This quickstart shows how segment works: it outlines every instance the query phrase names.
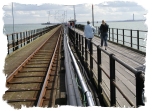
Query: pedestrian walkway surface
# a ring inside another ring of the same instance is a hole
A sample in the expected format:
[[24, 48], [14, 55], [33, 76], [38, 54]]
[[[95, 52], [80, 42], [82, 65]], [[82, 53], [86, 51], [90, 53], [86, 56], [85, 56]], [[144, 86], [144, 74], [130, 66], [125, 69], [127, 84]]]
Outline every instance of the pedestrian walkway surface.
[[[116, 57], [120, 59], [127, 64], [132, 67], [136, 69], [139, 69], [143, 71], [146, 70], [143, 68], [145, 68], [143, 64], [145, 63], [145, 55], [127, 48], [128, 47], [123, 47], [119, 45], [118, 45], [108, 42], [108, 47], [106, 51], [109, 53], [113, 53]], [[136, 86], [135, 75], [130, 71], [123, 66], [117, 62], [115, 63], [116, 69], [115, 71], [116, 75], [116, 81], [115, 81], [118, 86], [133, 103], [136, 107]], [[110, 102], [110, 82], [109, 78], [105, 75], [103, 71], [102, 72], [102, 87], [104, 90], [105, 95], [106, 95]], [[109, 60], [109, 56], [107, 55], [103, 52], [101, 52], [101, 56], [102, 66], [105, 72], [110, 76], [110, 71]], [[122, 107], [127, 106], [125, 107], [130, 107], [130, 105], [124, 98], [117, 89], [116, 91], [116, 101], [117, 101], [116, 105]], [[91, 40], [97, 45], [99, 45], [101, 44], [101, 40], [99, 37], [93, 36], [95, 37]], [[95, 46], [93, 46], [93, 56], [97, 62], [97, 50]], [[94, 60], [93, 65], [93, 70], [95, 73], [96, 78], [98, 78], [97, 73], [97, 66]], [[84, 32], [80, 30], [76, 29], [75, 30], [75, 31], [83, 35], [84, 35]], [[88, 64], [90, 63], [88, 58], [88, 63]], [[90, 58], [89, 56], [87, 57]], [[103, 48], [104, 50], [104, 47]]]
[[[138, 52], [136, 52], [132, 50], [127, 48], [128, 47], [123, 47], [119, 45], [114, 44], [110, 42], [108, 42], [108, 45], [107, 52], [115, 54], [116, 56], [120, 56], [118, 57], [127, 63], [127, 64], [135, 68], [137, 68], [143, 66], [143, 65], [145, 62], [145, 55]], [[93, 36], [95, 37], [91, 40], [97, 45], [100, 45], [101, 43], [101, 39], [99, 37]], [[75, 29], [77, 32], [83, 35], [84, 35], [84, 32], [80, 30], [76, 29]], [[104, 50], [104, 47], [103, 48]]]

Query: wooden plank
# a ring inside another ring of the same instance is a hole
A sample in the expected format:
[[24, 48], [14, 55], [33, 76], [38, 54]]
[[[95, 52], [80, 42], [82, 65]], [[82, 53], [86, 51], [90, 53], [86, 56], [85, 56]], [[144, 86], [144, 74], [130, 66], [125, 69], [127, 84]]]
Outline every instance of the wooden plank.
[[14, 52], [8, 55], [5, 60], [4, 73], [8, 75], [12, 73], [27, 57], [32, 53], [33, 53], [34, 50], [48, 38], [54, 33], [52, 32], [54, 32], [60, 27], [56, 27], [56, 28], [45, 34], [41, 37], [36, 39], [36, 40], [17, 50]]
[[[118, 85], [123, 91], [126, 95], [134, 104], [135, 106], [136, 102], [136, 95], [135, 86], [136, 88], [135, 79], [135, 75], [130, 71], [123, 66], [117, 62], [116, 63], [116, 82]], [[112, 53], [114, 53], [120, 59], [124, 62], [131, 66], [131, 67], [136, 68], [144, 64], [145, 62], [145, 57], [144, 55], [126, 48], [119, 45], [113, 44], [109, 42], [108, 43], [108, 48], [107, 52]], [[110, 81], [102, 71], [102, 80], [103, 78], [102, 86], [106, 95], [108, 96], [109, 100], [110, 100]], [[117, 89], [116, 91], [116, 97], [117, 102], [116, 104], [122, 107], [124, 107], [124, 104], [126, 107], [130, 107], [130, 105], [120, 93]], [[102, 52], [101, 57], [102, 55], [102, 66], [105, 71], [110, 75], [109, 72], [109, 67], [110, 69], [109, 62], [109, 56], [108, 56]], [[100, 45], [101, 40], [100, 39], [100, 38], [94, 37], [92, 40], [96, 45]], [[93, 58], [94, 56], [96, 61], [97, 59], [97, 51], [95, 46], [93, 46]], [[94, 61], [93, 64], [93, 69], [96, 74], [95, 75], [97, 78], [97, 65]], [[76, 32], [77, 31], [83, 35], [84, 34], [83, 31], [77, 30], [76, 28]], [[90, 64], [89, 59], [89, 53], [88, 56], [88, 64]]]

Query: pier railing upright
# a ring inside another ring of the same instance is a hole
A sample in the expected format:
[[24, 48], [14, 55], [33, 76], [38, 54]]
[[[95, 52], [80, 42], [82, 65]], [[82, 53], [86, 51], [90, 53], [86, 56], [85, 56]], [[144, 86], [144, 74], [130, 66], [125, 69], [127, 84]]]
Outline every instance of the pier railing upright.
[[[116, 106], [118, 97], [116, 97], [117, 93], [119, 92], [128, 104], [132, 107], [138, 107], [142, 105], [146, 105], [144, 103], [144, 87], [145, 75], [143, 71], [137, 70], [125, 63], [112, 53], [108, 53], [108, 52], [85, 37], [76, 32], [76, 37], [73, 30], [69, 28], [69, 35], [71, 42], [75, 45], [73, 45], [75, 49], [77, 54], [85, 68], [88, 73], [88, 75], [90, 79], [95, 85], [98, 92], [98, 96], [100, 97], [104, 97], [103, 96], [102, 94], [106, 92], [103, 89], [105, 80], [103, 79], [106, 77], [108, 78], [110, 83], [109, 84], [110, 92], [109, 98], [110, 96], [110, 102], [108, 106]], [[116, 64], [119, 64], [122, 68], [126, 68], [124, 69], [129, 71], [126, 72], [132, 73], [133, 76], [134, 74], [135, 82], [136, 80], [134, 91], [131, 92], [135, 94], [129, 95], [126, 93], [126, 89], [124, 92], [122, 87], [124, 87], [119, 83], [119, 79], [117, 82], [116, 79], [116, 72], [118, 73], [119, 72], [116, 66]], [[105, 57], [107, 57], [109, 58], [109, 62], [107, 62], [109, 65], [109, 72], [107, 71], [104, 65], [102, 65], [102, 61], [103, 61]], [[91, 48], [90, 53], [87, 48], [87, 43], [89, 40]], [[97, 50], [97, 54], [95, 56], [93, 53], [94, 50], [92, 49], [96, 49]], [[94, 64], [97, 66], [97, 69], [95, 69]], [[131, 95], [132, 99], [131, 101], [130, 97]], [[96, 58], [97, 56], [97, 60]]]
[[32, 30], [21, 32], [19, 32], [5, 35], [7, 36], [7, 45], [8, 55], [13, 52], [24, 46], [29, 43], [36, 39], [44, 34], [48, 32], [54, 28], [58, 26], [59, 25], [53, 25], [55, 26], [51, 26], [43, 28]]
[[[145, 38], [147, 37], [145, 37], [148, 31], [140, 30], [125, 29], [113, 28], [109, 28], [108, 35], [108, 41], [114, 43], [125, 46], [127, 47], [135, 50], [138, 51], [145, 53], [146, 51], [146, 40]], [[75, 27], [83, 31], [84, 29], [84, 25], [78, 24], [77, 23]], [[100, 37], [99, 32], [99, 27], [95, 26], [96, 28], [96, 30], [95, 35], [99, 37]]]

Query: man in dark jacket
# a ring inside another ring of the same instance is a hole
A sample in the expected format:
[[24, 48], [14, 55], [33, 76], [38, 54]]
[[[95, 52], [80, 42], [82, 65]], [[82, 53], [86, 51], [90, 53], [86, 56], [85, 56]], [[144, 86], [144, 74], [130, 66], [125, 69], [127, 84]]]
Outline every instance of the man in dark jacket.
[[103, 46], [103, 42], [104, 42], [105, 50], [107, 50], [107, 43], [108, 31], [109, 27], [107, 23], [103, 20], [102, 19], [102, 23], [100, 27], [100, 31], [101, 43], [101, 48]]

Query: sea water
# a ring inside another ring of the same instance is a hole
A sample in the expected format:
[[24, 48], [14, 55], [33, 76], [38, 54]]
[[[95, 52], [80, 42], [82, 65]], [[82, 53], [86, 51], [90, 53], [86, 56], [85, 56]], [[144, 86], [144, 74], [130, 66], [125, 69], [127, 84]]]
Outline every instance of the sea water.
[[[139, 50], [144, 51], [145, 53], [146, 49], [146, 44], [147, 36], [148, 28], [146, 24], [145, 25], [145, 21], [126, 21], [122, 22], [123, 21], [119, 22], [106, 22], [109, 26], [109, 28], [117, 28], [115, 29], [114, 30], [114, 41], [117, 42], [116, 38], [117, 40], [117, 29], [119, 29], [121, 30], [118, 30], [119, 35], [120, 33], [119, 38], [119, 43], [122, 44], [123, 44], [122, 39], [123, 41], [123, 37], [121, 36], [123, 33], [121, 29], [122, 29], [124, 29], [124, 33], [125, 37], [124, 36], [125, 45], [130, 47], [131, 46], [130, 43], [131, 39], [130, 34], [131, 36], [131, 31], [129, 30], [132, 30], [132, 37], [133, 37], [132, 39], [133, 45], [132, 47], [136, 49], [137, 49], [137, 30], [139, 30], [139, 46], [140, 44]], [[98, 27], [100, 27], [101, 23], [102, 22], [94, 22], [94, 26], [96, 27], [96, 35], [98, 35]], [[81, 24], [85, 25], [88, 23], [86, 22], [79, 22], [76, 24]], [[112, 38], [112, 34], [110, 34], [111, 40]], [[109, 33], [112, 33], [112, 30], [110, 30], [111, 32]]]

